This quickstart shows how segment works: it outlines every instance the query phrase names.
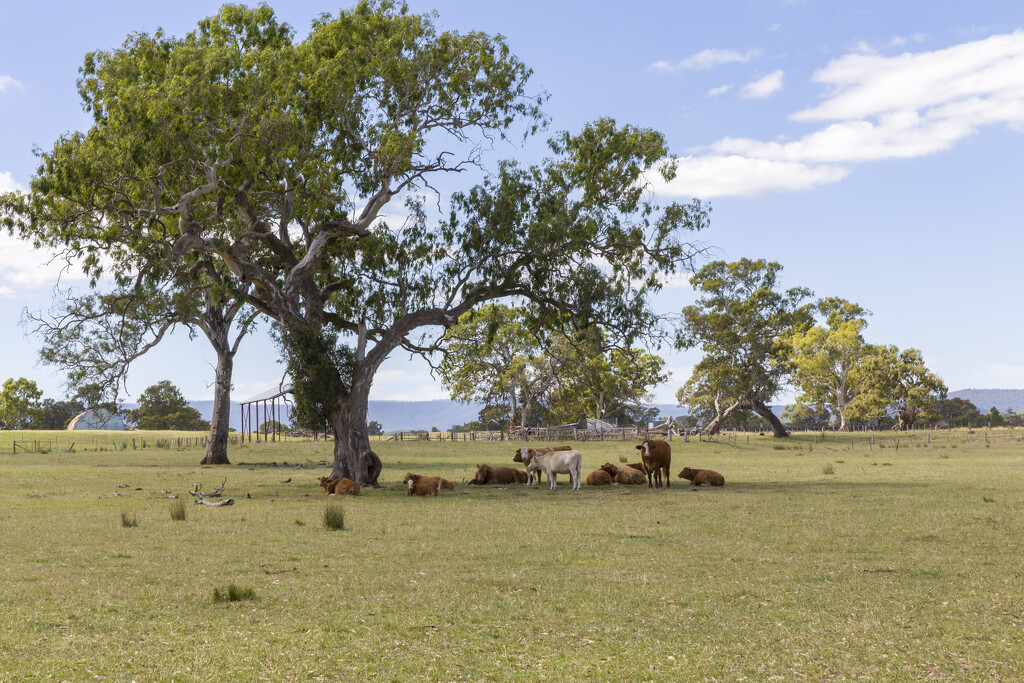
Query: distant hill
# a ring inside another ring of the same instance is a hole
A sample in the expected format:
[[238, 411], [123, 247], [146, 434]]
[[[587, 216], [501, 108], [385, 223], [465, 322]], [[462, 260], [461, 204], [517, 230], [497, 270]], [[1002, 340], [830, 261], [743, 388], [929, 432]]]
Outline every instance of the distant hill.
[[[477, 419], [481, 405], [476, 403], [462, 403], [452, 400], [441, 399], [428, 401], [400, 401], [396, 400], [370, 401], [368, 419], [378, 421], [386, 431], [407, 430], [428, 430], [434, 427], [444, 431], [456, 424], [463, 424]], [[1001, 413], [1011, 408], [1016, 412], [1024, 412], [1024, 390], [986, 389], [965, 389], [952, 392], [948, 396], [969, 400], [984, 414], [994, 405]], [[686, 409], [670, 404], [651, 404], [658, 409], [661, 417], [686, 415]], [[211, 419], [213, 404], [212, 400], [188, 402], [207, 420]], [[230, 426], [237, 430], [241, 430], [241, 420], [238, 404], [232, 403]], [[279, 420], [291, 424], [290, 416], [281, 412], [283, 408], [278, 404]], [[777, 415], [781, 415], [785, 407], [780, 405], [771, 407]], [[262, 412], [258, 421], [253, 417], [257, 424], [263, 421]], [[138, 405], [128, 404], [132, 408]]]
[[968, 401], [975, 405], [982, 414], [987, 413], [993, 406], [1003, 413], [1010, 409], [1016, 412], [1024, 412], [1024, 390], [1020, 389], [965, 389], [949, 392], [949, 398], [960, 398]]

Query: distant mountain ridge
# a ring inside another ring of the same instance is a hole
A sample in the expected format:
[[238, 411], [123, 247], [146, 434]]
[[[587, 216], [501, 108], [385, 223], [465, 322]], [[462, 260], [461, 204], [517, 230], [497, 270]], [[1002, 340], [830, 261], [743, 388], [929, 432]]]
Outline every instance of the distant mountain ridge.
[[982, 414], [987, 413], [994, 406], [1001, 413], [1006, 413], [1009, 408], [1016, 412], [1024, 412], [1024, 389], [963, 389], [948, 393], [948, 397], [953, 398], [960, 398], [973, 403]]
[[[369, 402], [368, 419], [378, 421], [386, 431], [407, 430], [429, 430], [434, 427], [447, 431], [452, 425], [463, 424], [477, 419], [482, 404], [457, 402], [449, 399], [437, 399], [426, 401], [375, 400]], [[1016, 412], [1024, 412], [1024, 390], [1008, 389], [966, 389], [950, 392], [949, 396], [961, 398], [974, 404], [984, 414], [993, 406], [1003, 413], [1010, 409]], [[685, 415], [687, 411], [683, 408], [670, 404], [650, 404], [659, 411], [661, 417]], [[188, 402], [207, 420], [212, 418], [213, 400]], [[238, 404], [233, 402], [230, 417], [230, 426], [241, 431], [241, 416]], [[278, 403], [278, 419], [287, 425], [291, 423], [290, 414]], [[257, 418], [255, 405], [253, 409], [253, 423], [258, 424], [264, 421], [262, 410]], [[774, 412], [780, 416], [786, 406], [772, 406]], [[128, 407], [138, 407], [130, 403]]]

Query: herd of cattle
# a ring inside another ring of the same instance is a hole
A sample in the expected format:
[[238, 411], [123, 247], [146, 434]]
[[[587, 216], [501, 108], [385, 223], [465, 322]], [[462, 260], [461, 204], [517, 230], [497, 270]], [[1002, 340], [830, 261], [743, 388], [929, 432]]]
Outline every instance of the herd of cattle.
[[[504, 466], [479, 465], [475, 476], [468, 484], [483, 485], [538, 484], [540, 471], [545, 474], [551, 490], [557, 488], [557, 474], [568, 474], [574, 491], [582, 487], [582, 454], [569, 446], [518, 448], [512, 461], [525, 464], [525, 470]], [[671, 444], [661, 440], [646, 440], [636, 446], [642, 456], [639, 462], [621, 466], [607, 463], [587, 476], [586, 483], [592, 486], [619, 484], [628, 485], [641, 485], [646, 482], [650, 487], [670, 486]], [[403, 479], [407, 495], [437, 496], [440, 490], [454, 489], [454, 483], [438, 476], [407, 473]], [[677, 477], [689, 480], [693, 486], [724, 486], [724, 476], [712, 470], [684, 467]], [[320, 484], [328, 495], [358, 495], [360, 490], [356, 483], [346, 478], [332, 480], [327, 477], [319, 477]]]

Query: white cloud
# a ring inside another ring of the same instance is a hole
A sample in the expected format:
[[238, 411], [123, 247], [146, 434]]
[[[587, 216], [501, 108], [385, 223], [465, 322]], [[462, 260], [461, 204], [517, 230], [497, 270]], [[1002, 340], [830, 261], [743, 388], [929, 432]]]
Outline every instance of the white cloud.
[[707, 96], [710, 97], [716, 97], [723, 94], [731, 89], [731, 85], [723, 85], [712, 89], [708, 91]]
[[692, 55], [674, 63], [663, 60], [653, 63], [651, 67], [659, 70], [671, 72], [677, 71], [709, 69], [718, 65], [732, 63], [745, 63], [759, 56], [762, 52], [756, 48], [752, 48], [744, 52], [725, 49], [706, 49]]
[[734, 155], [684, 156], [678, 160], [676, 177], [669, 184], [659, 180], [654, 183], [654, 192], [660, 196], [673, 197], [699, 197], [703, 199], [732, 196], [753, 197], [777, 192], [804, 190], [823, 184], [837, 182], [850, 172], [844, 168], [827, 165], [814, 166], [797, 162], [777, 161]]
[[783, 70], [777, 70], [757, 80], [750, 82], [741, 89], [739, 96], [745, 99], [761, 99], [766, 98], [780, 91], [783, 87]]
[[[1024, 30], [933, 51], [886, 56], [872, 53], [853, 53], [834, 60], [815, 72], [812, 80], [826, 86], [826, 95], [818, 105], [801, 109], [788, 117], [795, 122], [821, 125], [799, 138], [764, 141], [729, 136], [698, 150], [681, 161], [679, 177], [661, 191], [674, 196], [751, 196], [773, 192], [804, 189], [840, 180], [849, 173], [851, 165], [878, 160], [921, 157], [947, 150], [986, 125], [1001, 125], [1024, 132]], [[773, 92], [770, 77], [777, 75], [777, 86], [781, 87], [782, 71], [755, 82], [760, 88], [744, 87], [744, 94]]]
[[21, 87], [20, 83], [12, 77], [8, 75], [0, 75], [0, 93], [6, 92], [9, 88], [16, 87]]
[[[30, 243], [11, 236], [5, 232], [0, 232], [0, 297], [14, 297], [18, 291], [54, 286], [59, 279], [66, 282], [70, 279], [83, 279], [84, 277], [79, 268], [66, 269], [66, 264], [51, 257], [48, 253], [35, 249]], [[0, 172], [0, 193], [15, 191], [25, 192], [25, 188], [18, 184], [9, 172]]]
[[690, 282], [691, 274], [682, 272], [666, 274], [660, 275], [658, 279], [664, 289], [684, 288], [689, 289], [691, 288]]

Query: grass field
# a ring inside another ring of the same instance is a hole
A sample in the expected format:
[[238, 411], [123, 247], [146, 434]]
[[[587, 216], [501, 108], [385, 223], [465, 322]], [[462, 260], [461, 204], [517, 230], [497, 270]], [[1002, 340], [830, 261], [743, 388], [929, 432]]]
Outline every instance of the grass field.
[[[374, 444], [385, 463], [383, 487], [343, 501], [345, 530], [331, 532], [322, 525], [326, 499], [316, 481], [328, 468], [251, 465], [330, 459], [330, 444], [290, 442], [231, 449], [232, 466], [200, 467], [201, 449], [160, 448], [0, 454], [0, 680], [728, 680], [1020, 680], [1024, 674], [1024, 449], [1019, 431], [972, 434], [854, 437], [740, 438], [728, 443], [673, 442], [673, 474], [686, 465], [716, 469], [727, 477], [724, 489], [693, 489], [677, 478], [668, 490], [627, 487], [537, 489], [457, 486], [436, 498], [406, 498], [399, 479], [407, 471], [443, 475], [457, 482], [470, 479], [477, 463], [512, 464], [509, 444], [416, 442]], [[631, 443], [584, 443], [584, 473], [607, 461], [637, 460]], [[213, 490], [223, 479], [233, 507], [194, 506], [186, 491], [195, 482]], [[172, 504], [162, 490], [178, 493], [187, 505], [183, 522], [172, 519]]]

